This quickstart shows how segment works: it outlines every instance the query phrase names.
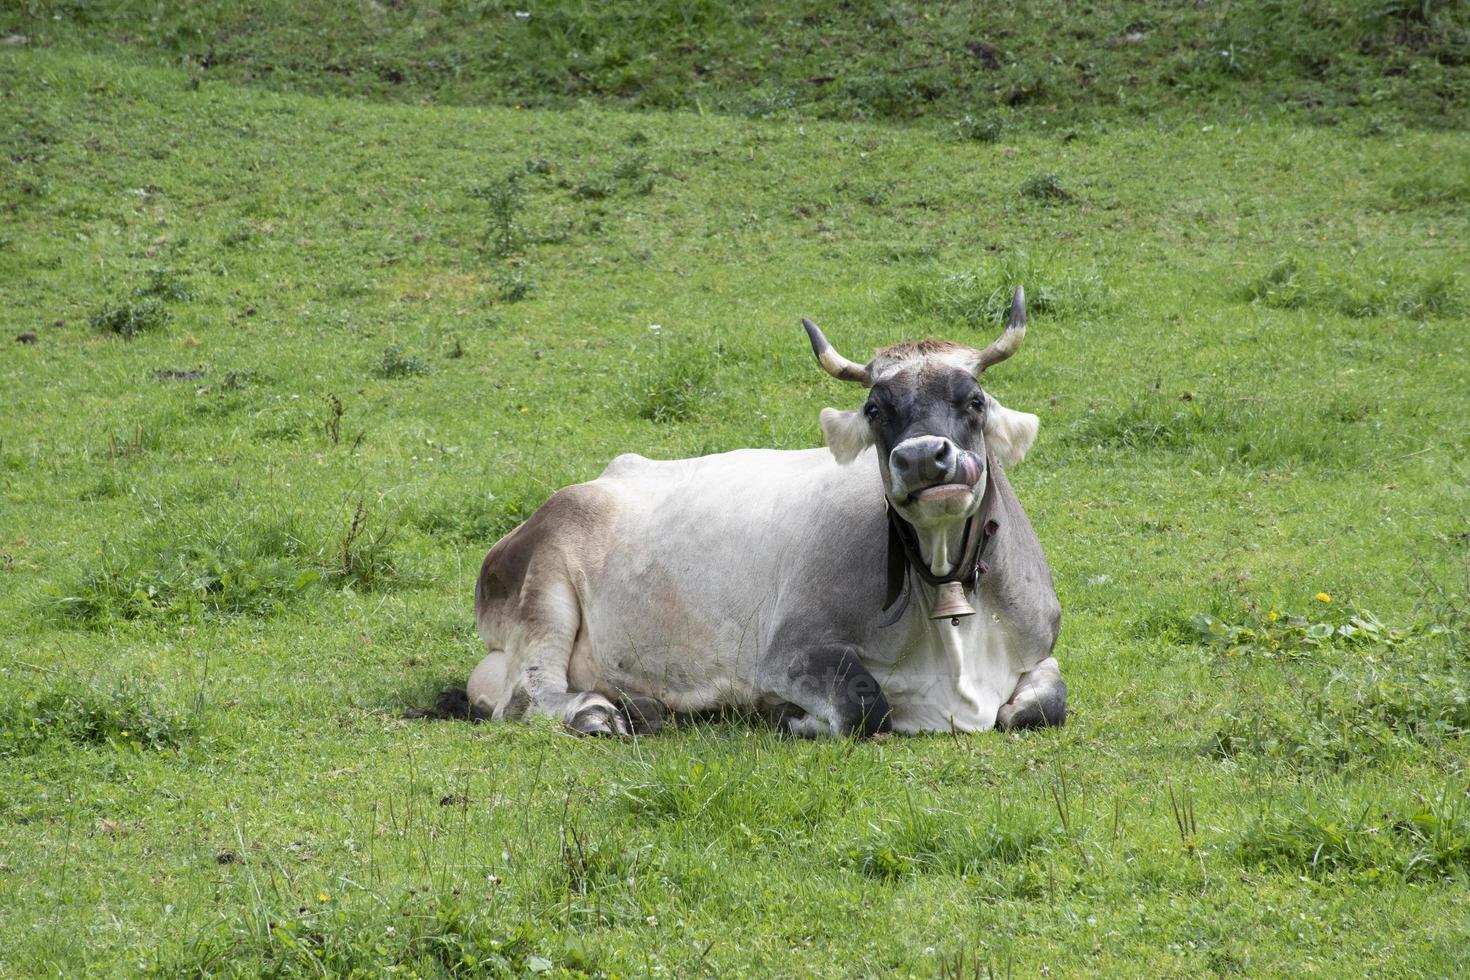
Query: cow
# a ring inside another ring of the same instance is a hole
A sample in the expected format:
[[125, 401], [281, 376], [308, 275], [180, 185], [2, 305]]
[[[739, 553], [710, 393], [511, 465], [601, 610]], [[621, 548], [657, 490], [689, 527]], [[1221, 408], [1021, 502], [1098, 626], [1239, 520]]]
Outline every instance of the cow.
[[562, 488], [486, 554], [474, 591], [477, 625], [488, 650], [462, 692], [473, 718], [503, 720], [549, 714], [580, 734], [619, 735], [658, 731], [668, 715], [738, 706], [763, 712], [781, 732], [803, 737], [1004, 730], [1064, 723], [1067, 691], [1053, 653], [1061, 611], [1041, 545], [1003, 469], [1022, 460], [1039, 430], [1037, 416], [1005, 408], [979, 384], [983, 371], [1017, 352], [1025, 333], [1025, 292], [1016, 288], [1003, 334], [983, 351], [948, 341], [919, 341], [880, 348], [865, 365], [846, 360], [810, 320], [802, 320], [815, 356], [829, 376], [868, 389], [858, 410], [823, 409], [819, 417], [827, 448], [791, 451], [745, 449], [691, 459], [654, 461], [632, 453], [615, 458], [595, 481]]

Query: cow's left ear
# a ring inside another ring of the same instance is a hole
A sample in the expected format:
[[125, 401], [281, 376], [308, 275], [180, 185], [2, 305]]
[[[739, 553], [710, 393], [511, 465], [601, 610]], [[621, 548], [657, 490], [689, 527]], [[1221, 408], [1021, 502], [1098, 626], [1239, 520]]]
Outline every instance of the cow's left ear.
[[1021, 461], [1029, 450], [1039, 430], [1039, 418], [1034, 414], [1010, 410], [986, 393], [987, 405], [984, 428], [987, 446], [1003, 465], [1012, 465]]
[[841, 411], [825, 407], [820, 414], [820, 421], [825, 441], [837, 461], [842, 464], [849, 463], [866, 448], [874, 443], [872, 431], [859, 411]]

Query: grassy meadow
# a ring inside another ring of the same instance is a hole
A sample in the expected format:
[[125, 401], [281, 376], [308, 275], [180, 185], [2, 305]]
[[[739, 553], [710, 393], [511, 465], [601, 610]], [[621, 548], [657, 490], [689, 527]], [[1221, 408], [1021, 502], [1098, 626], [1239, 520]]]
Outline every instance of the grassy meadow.
[[[1, 18], [0, 105], [0, 971], [33, 975], [811, 976], [1462, 974], [1470, 969], [1470, 357], [1470, 148], [1463, 125], [1464, 63], [1407, 43], [1377, 102], [1356, 87], [1366, 43], [1320, 78], [1285, 58], [1208, 98], [1140, 68], [1147, 111], [1054, 87], [1035, 105], [1004, 95], [966, 116], [953, 86], [927, 110], [855, 111], [850, 99], [739, 112], [736, 60], [667, 96], [549, 86], [529, 59], [520, 88], [474, 64], [394, 97], [328, 65], [298, 21], [220, 35], [220, 51], [303, 52], [288, 80], [186, 58], [218, 24], [171, 32], [179, 15], [48, 18], [86, 6], [35, 4]], [[1016, 283], [1031, 299], [1027, 346], [985, 380], [1000, 402], [1042, 417], [1036, 448], [1010, 475], [1045, 545], [1064, 610], [1059, 655], [1073, 715], [1060, 731], [808, 743], [783, 740], [747, 718], [700, 721], [653, 739], [582, 740], [549, 723], [474, 726], [401, 717], [467, 675], [481, 654], [470, 616], [474, 576], [486, 549], [562, 484], [592, 478], [618, 452], [669, 458], [748, 446], [813, 447], [819, 408], [861, 400], [817, 369], [797, 319], [810, 315], [848, 356], [923, 335], [986, 344]], [[1465, 38], [1417, 3], [1420, 28], [1453, 54]], [[429, 21], [408, 58], [455, 46]], [[1332, 90], [1313, 106], [1287, 98], [1299, 76]], [[1121, 32], [1133, 8], [1086, 15]], [[1158, 13], [1158, 32], [1203, 13]], [[820, 69], [777, 59], [774, 75]]]

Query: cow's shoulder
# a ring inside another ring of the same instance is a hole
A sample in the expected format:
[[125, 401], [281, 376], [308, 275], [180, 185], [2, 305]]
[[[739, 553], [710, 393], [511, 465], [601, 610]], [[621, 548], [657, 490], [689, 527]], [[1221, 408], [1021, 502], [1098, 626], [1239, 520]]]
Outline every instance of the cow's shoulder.
[[643, 474], [654, 465], [654, 461], [639, 454], [629, 452], [620, 455], [611, 460], [600, 475], [599, 479], [615, 479]]
[[993, 573], [981, 581], [1011, 626], [1034, 642], [1038, 650], [1051, 651], [1059, 635], [1061, 611], [1050, 569], [1039, 540], [1029, 518], [1000, 466], [996, 465], [992, 473], [999, 499], [996, 513], [1003, 528], [989, 559]]

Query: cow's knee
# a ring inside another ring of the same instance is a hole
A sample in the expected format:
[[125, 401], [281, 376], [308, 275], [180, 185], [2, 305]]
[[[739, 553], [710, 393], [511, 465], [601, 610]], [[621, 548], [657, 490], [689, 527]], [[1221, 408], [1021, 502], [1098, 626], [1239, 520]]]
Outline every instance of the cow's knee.
[[877, 680], [850, 648], [816, 650], [799, 656], [787, 672], [780, 696], [804, 711], [803, 717], [788, 711], [783, 720], [791, 734], [809, 737], [818, 734], [868, 737], [890, 731], [892, 726], [890, 706]]
[[1066, 718], [1067, 687], [1053, 658], [1049, 659], [1022, 677], [1011, 699], [1000, 708], [997, 717], [997, 728], [1008, 730], [1064, 725]]

